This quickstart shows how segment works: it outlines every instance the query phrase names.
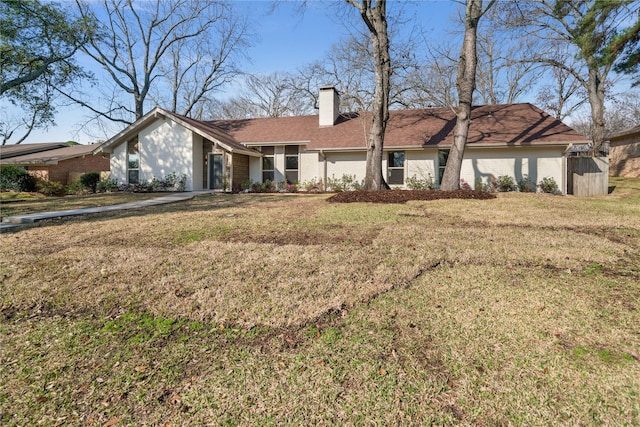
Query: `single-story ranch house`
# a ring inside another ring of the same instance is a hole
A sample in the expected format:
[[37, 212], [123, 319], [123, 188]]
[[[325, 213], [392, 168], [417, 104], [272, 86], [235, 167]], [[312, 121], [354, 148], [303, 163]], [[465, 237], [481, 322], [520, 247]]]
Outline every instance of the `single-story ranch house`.
[[611, 175], [615, 176], [619, 176], [640, 178], [640, 125], [614, 134], [610, 138], [610, 166], [609, 170]]
[[[244, 181], [301, 182], [320, 181], [326, 184], [328, 178], [340, 178], [345, 174], [354, 175], [358, 181], [364, 179], [367, 135], [370, 121], [370, 113], [339, 113], [339, 93], [331, 86], [320, 88], [319, 101], [319, 115], [308, 116], [209, 121], [196, 120], [156, 108], [104, 143], [98, 151], [111, 154], [111, 177], [121, 183], [134, 183], [164, 177], [172, 173], [187, 176], [187, 190], [220, 190], [236, 188]], [[582, 135], [529, 103], [474, 107], [468, 141], [460, 178], [472, 186], [478, 178], [485, 183], [498, 176], [509, 175], [517, 181], [526, 175], [535, 183], [546, 177], [553, 177], [562, 191], [566, 189], [566, 154], [573, 145], [590, 143]], [[408, 178], [415, 176], [421, 179], [431, 177], [439, 183], [453, 139], [455, 115], [451, 108], [391, 110], [384, 145], [384, 169], [390, 186], [404, 187]]]

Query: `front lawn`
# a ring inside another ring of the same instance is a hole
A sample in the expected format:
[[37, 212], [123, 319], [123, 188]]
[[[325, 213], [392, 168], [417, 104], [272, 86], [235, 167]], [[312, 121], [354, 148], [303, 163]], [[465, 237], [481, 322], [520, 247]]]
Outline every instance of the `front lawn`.
[[0, 217], [19, 215], [95, 207], [119, 204], [159, 197], [167, 193], [135, 193], [123, 192], [105, 193], [81, 195], [73, 195], [62, 197], [47, 197], [34, 193], [1, 192], [0, 195]]
[[540, 425], [639, 425], [640, 413], [640, 180], [615, 180], [612, 195], [592, 198], [510, 193], [488, 200], [409, 201], [405, 204], [327, 203], [328, 196], [232, 195], [201, 196], [184, 203], [51, 222], [3, 235], [0, 262], [0, 419], [2, 425]]

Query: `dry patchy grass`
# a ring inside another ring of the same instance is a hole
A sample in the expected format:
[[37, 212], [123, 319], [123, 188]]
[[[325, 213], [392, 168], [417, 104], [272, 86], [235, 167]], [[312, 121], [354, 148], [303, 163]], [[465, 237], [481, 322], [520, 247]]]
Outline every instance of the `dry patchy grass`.
[[108, 193], [81, 195], [73, 195], [62, 197], [46, 197], [41, 195], [24, 193], [3, 193], [3, 197], [0, 198], [0, 217], [67, 210], [85, 208], [97, 207], [125, 203], [159, 197], [163, 194], [113, 192], [115, 193]]
[[633, 190], [639, 181], [620, 180], [616, 197], [585, 199], [524, 194], [499, 195], [495, 200], [413, 201], [404, 205], [326, 204], [326, 196], [205, 196], [180, 204], [48, 223], [2, 236], [0, 346], [0, 420], [3, 425], [141, 425], [337, 425], [383, 424], [388, 425], [593, 425], [640, 424], [640, 267], [640, 193]]

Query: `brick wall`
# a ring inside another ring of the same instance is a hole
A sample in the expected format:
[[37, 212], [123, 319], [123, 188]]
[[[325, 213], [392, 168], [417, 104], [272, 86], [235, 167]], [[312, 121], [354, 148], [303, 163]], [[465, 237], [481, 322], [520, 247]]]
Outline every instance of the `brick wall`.
[[85, 156], [59, 161], [57, 165], [35, 166], [30, 166], [28, 169], [30, 174], [51, 181], [57, 181], [66, 185], [81, 175], [88, 172], [105, 172], [110, 170], [109, 159], [99, 155], [87, 155]]
[[610, 165], [609, 172], [612, 176], [633, 177], [640, 178], [640, 135], [635, 134], [624, 138], [611, 141], [610, 156]]

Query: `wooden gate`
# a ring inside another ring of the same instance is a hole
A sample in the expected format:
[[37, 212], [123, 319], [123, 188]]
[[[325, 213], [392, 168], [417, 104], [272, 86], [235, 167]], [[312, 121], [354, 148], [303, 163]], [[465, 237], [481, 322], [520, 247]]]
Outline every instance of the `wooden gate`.
[[578, 196], [595, 196], [608, 194], [609, 157], [567, 157], [567, 194], [572, 194]]

